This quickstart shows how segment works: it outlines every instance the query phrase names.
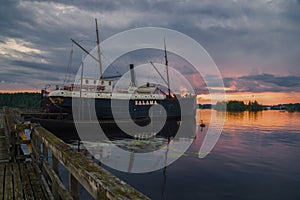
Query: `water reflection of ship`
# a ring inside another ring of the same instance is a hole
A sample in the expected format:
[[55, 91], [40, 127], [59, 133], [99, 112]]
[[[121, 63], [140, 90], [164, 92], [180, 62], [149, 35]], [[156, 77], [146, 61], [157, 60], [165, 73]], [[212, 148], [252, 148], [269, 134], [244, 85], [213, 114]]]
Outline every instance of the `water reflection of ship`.
[[[135, 139], [145, 139], [153, 137], [158, 137], [173, 138], [176, 134], [180, 125], [180, 121], [174, 120], [175, 119], [170, 119], [164, 122], [150, 122], [153, 123], [165, 123], [161, 130], [157, 133], [149, 131], [146, 131], [142, 133], [134, 134], [132, 133], [128, 134], [121, 130], [121, 129], [118, 125], [114, 120], [93, 121], [79, 122], [75, 122], [80, 125], [89, 126], [99, 126], [105, 134], [108, 139], [116, 139], [120, 138]], [[67, 141], [88, 140], [93, 141], [94, 138], [92, 134], [96, 131], [87, 129], [84, 134], [84, 138], [81, 138], [79, 133], [73, 120], [63, 120], [55, 119], [39, 118], [38, 121], [42, 126], [47, 128], [51, 132], [63, 140], [69, 142]], [[141, 120], [139, 121], [135, 120], [134, 122], [140, 126], [144, 126], [150, 123], [148, 120]], [[129, 120], [125, 120], [117, 123], [119, 123], [131, 125]]]
[[164, 199], [165, 189], [166, 191], [167, 179], [167, 158], [169, 150], [169, 141], [166, 149], [165, 158], [165, 164], [163, 170], [163, 176], [162, 185], [161, 198]]
[[[136, 157], [139, 153], [152, 153], [158, 150], [162, 150], [164, 152], [161, 154], [154, 154], [157, 155], [155, 158], [164, 160], [163, 165], [165, 171], [168, 164], [168, 159], [178, 156], [178, 152], [182, 149], [182, 146], [186, 146], [187, 144], [191, 144], [194, 138], [196, 127], [195, 119], [190, 119], [186, 121], [184, 126], [189, 128], [185, 130], [184, 128], [185, 132], [182, 136], [182, 133], [178, 132], [183, 124], [175, 120], [167, 120], [162, 129], [158, 133], [151, 137], [148, 137], [145, 136], [141, 139], [130, 136], [130, 137], [122, 131], [117, 132], [117, 129], [113, 131], [110, 130], [108, 135], [111, 138], [106, 138], [106, 140], [98, 141], [80, 141], [81, 147], [77, 146], [80, 143], [72, 143], [78, 148], [84, 151], [87, 149], [94, 158], [100, 161], [107, 160], [112, 160], [112, 153], [115, 152], [115, 148], [120, 148], [124, 150], [130, 154], [129, 161], [123, 162], [121, 163], [128, 163], [127, 170], [129, 173], [133, 170]], [[152, 160], [150, 161], [154, 163], [158, 161]], [[148, 133], [144, 133], [148, 135], [148, 136], [152, 134]], [[171, 143], [172, 143], [172, 148], [169, 148]], [[111, 137], [114, 135], [116, 137]]]

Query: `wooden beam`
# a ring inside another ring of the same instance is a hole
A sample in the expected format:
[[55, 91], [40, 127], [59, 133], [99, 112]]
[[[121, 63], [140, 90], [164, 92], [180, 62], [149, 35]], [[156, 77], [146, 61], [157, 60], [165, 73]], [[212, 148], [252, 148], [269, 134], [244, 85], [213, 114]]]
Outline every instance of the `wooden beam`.
[[7, 200], [12, 200], [13, 198], [13, 182], [12, 178], [13, 174], [12, 164], [7, 164], [6, 166], [5, 177], [4, 194], [4, 199]]
[[136, 190], [113, 175], [80, 153], [75, 151], [61, 140], [48, 131], [42, 127], [35, 127], [33, 134], [38, 137], [42, 138], [42, 143], [44, 143], [52, 153], [52, 156], [55, 156], [65, 167], [91, 195], [95, 199], [150, 199], [144, 195]]
[[44, 161], [43, 164], [43, 168], [48, 175], [51, 180], [52, 184], [52, 193], [55, 199], [59, 199], [59, 195], [62, 199], [67, 200], [71, 200], [73, 199], [69, 192], [66, 188], [62, 183], [59, 177], [50, 167], [47, 162]]
[[6, 165], [4, 164], [0, 164], [0, 199], [4, 198], [3, 197], [4, 191], [4, 187], [5, 181], [4, 183], [5, 179], [5, 171]]
[[21, 179], [20, 175], [19, 164], [17, 163], [16, 162], [13, 166], [13, 171], [14, 191], [14, 195], [15, 199], [23, 199], [24, 197]]

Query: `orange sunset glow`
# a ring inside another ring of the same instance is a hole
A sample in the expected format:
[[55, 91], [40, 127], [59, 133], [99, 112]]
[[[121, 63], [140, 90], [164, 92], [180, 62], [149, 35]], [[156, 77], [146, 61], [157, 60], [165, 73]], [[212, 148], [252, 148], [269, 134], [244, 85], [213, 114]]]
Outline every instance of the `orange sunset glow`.
[[20, 84], [14, 83], [9, 84], [5, 83], [0, 83], [0, 93], [10, 93], [27, 92], [33, 93], [36, 92], [40, 92], [40, 90], [34, 87]]
[[0, 90], [0, 93], [37, 93], [41, 91], [37, 90], [11, 90], [7, 89], [9, 90]]
[[[289, 124], [297, 124], [297, 118], [294, 117], [296, 116], [300, 116], [300, 113], [296, 113], [293, 115], [288, 116], [289, 117], [289, 120], [284, 120], [285, 117], [287, 117], [286, 115], [282, 114], [275, 114], [279, 112], [277, 111], [271, 111], [273, 110], [266, 112], [227, 112], [225, 115], [225, 122], [224, 124], [225, 128], [235, 127], [240, 126], [246, 126], [251, 120], [252, 125], [255, 126], [274, 127], [278, 126], [278, 121], [283, 122], [279, 125], [282, 126], [289, 126]], [[201, 124], [200, 123], [200, 119], [209, 124], [212, 118], [213, 117], [217, 117], [216, 112], [218, 111], [210, 110], [198, 110], [197, 113], [197, 123]], [[222, 115], [217, 116], [220, 117], [222, 117]]]
[[[291, 103], [296, 103], [300, 102], [300, 93], [298, 92], [292, 92], [288, 93], [282, 92], [266, 92], [258, 93], [242, 92], [238, 92], [236, 93], [226, 93], [226, 100], [237, 100], [247, 102], [256, 100], [257, 101], [261, 104], [266, 105], [273, 105]], [[211, 102], [211, 98], [209, 94], [199, 94], [201, 95], [197, 95], [197, 102], [201, 104], [210, 104]]]

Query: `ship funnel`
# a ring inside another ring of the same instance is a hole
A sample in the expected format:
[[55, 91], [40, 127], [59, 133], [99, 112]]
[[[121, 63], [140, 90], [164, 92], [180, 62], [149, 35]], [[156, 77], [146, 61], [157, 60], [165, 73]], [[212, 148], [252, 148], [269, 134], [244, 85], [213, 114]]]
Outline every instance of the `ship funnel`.
[[130, 64], [129, 67], [130, 67], [131, 81], [130, 86], [136, 87], [136, 81], [134, 69], [134, 65], [132, 64]]

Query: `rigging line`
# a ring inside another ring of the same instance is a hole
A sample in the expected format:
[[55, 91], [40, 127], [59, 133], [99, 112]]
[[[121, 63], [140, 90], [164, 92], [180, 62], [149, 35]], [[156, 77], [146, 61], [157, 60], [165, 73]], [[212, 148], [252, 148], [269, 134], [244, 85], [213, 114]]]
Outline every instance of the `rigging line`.
[[153, 63], [151, 60], [150, 63], [154, 68], [159, 75], [166, 85], [168, 85], [168, 83], [162, 75], [157, 68]]
[[62, 85], [64, 85], [68, 82], [70, 81], [70, 69], [72, 66], [73, 49], [73, 42], [72, 44], [70, 53], [69, 58], [67, 69], [65, 76], [64, 84]]
[[88, 51], [73, 39], [70, 40], [74, 43], [81, 49], [86, 53], [97, 62], [99, 62], [99, 60]]
[[[121, 74], [114, 65], [110, 65], [113, 69], [114, 67], [114, 69], [118, 75], [122, 75]], [[104, 53], [102, 50], [102, 56], [105, 60], [109, 62], [109, 60], [104, 54], [105, 50]]]

